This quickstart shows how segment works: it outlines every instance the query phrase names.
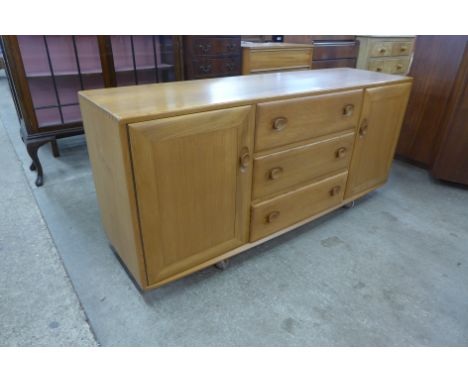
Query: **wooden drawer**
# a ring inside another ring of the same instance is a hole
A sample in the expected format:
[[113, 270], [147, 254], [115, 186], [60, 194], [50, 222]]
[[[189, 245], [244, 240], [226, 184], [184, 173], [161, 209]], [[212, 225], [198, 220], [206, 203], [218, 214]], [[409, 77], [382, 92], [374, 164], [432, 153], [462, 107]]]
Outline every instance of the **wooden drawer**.
[[201, 57], [214, 57], [230, 55], [241, 55], [241, 43], [240, 38], [213, 38], [193, 37], [186, 40], [187, 48], [191, 55]]
[[369, 53], [370, 57], [382, 57], [391, 56], [392, 54], [393, 46], [395, 43], [383, 41], [372, 41], [370, 42], [370, 46]]
[[259, 151], [329, 134], [349, 129], [354, 129], [357, 123], [361, 106], [363, 90], [354, 90], [344, 92], [297, 98], [293, 99], [261, 103], [257, 105], [257, 115], [255, 149]]
[[370, 59], [368, 65], [368, 69], [372, 71], [389, 73], [392, 74], [404, 74], [407, 72], [409, 64], [409, 58], [403, 58], [399, 59], [388, 59], [384, 60], [374, 59]]
[[207, 78], [219, 76], [234, 75], [241, 75], [241, 62], [240, 57], [234, 58], [226, 57], [228, 58], [210, 58], [197, 60], [193, 60], [191, 64], [191, 70], [190, 77], [195, 79], [200, 78]]
[[408, 56], [411, 54], [413, 47], [413, 43], [411, 42], [401, 42], [399, 43], [393, 43], [392, 48], [392, 56]]
[[313, 57], [314, 61], [324, 60], [341, 59], [353, 59], [357, 57], [359, 45], [356, 41], [352, 41], [348, 42], [338, 42], [316, 43], [314, 44]]
[[346, 170], [349, 164], [354, 141], [354, 130], [341, 135], [314, 141], [310, 143], [282, 151], [256, 157], [254, 161], [253, 190], [253, 199], [263, 198], [277, 193], [292, 187], [312, 181], [312, 180], [340, 170]]
[[310, 217], [335, 206], [342, 202], [347, 176], [347, 171], [311, 184], [299, 189], [261, 203], [253, 204], [251, 216], [251, 228], [250, 241], [252, 242]]
[[332, 60], [312, 61], [312, 69], [338, 68], [342, 67], [346, 67], [355, 68], [356, 66], [356, 59], [334, 59]]
[[312, 57], [312, 48], [298, 48], [296, 49], [283, 49], [261, 50], [250, 50], [250, 54], [248, 56], [248, 61], [249, 73], [286, 69], [299, 69], [301, 68], [306, 69], [311, 67]]

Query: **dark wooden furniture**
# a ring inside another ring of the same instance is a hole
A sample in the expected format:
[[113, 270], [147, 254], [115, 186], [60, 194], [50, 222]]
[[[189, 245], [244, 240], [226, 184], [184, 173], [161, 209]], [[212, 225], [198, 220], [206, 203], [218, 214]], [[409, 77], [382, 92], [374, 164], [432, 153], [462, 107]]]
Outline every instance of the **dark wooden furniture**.
[[43, 185], [43, 171], [38, 155], [38, 147], [51, 142], [54, 156], [59, 156], [57, 139], [83, 133], [82, 123], [77, 94], [78, 90], [137, 84], [171, 81], [181, 79], [180, 46], [180, 38], [173, 36], [1, 36], [9, 81], [21, 125], [21, 135], [32, 161], [31, 170], [37, 171], [36, 186]]
[[183, 40], [184, 62], [184, 72], [186, 80], [196, 79], [240, 75], [242, 66], [241, 59], [241, 40], [240, 36], [197, 36], [184, 36]]
[[359, 43], [356, 39], [356, 36], [348, 35], [288, 35], [283, 37], [285, 42], [296, 43], [313, 44], [314, 50], [312, 65], [312, 69], [334, 68], [341, 67], [350, 67], [355, 68], [359, 49]]
[[467, 86], [467, 67], [468, 63], [467, 52], [468, 36], [417, 36], [412, 66], [409, 74], [415, 79], [397, 149], [397, 154], [401, 157], [408, 159], [430, 169], [433, 175], [437, 178], [468, 185], [468, 122], [467, 109], [468, 105]]

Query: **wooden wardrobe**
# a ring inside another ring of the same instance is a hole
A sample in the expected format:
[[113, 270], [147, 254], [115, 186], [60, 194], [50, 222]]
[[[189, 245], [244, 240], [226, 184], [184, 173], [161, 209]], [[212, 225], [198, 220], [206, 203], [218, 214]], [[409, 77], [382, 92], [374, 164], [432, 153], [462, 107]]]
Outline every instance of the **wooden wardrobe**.
[[414, 80], [413, 86], [397, 149], [397, 154], [402, 157], [428, 168], [434, 177], [443, 180], [468, 185], [468, 98], [467, 89], [468, 67], [468, 36], [417, 36], [412, 66], [409, 74]]

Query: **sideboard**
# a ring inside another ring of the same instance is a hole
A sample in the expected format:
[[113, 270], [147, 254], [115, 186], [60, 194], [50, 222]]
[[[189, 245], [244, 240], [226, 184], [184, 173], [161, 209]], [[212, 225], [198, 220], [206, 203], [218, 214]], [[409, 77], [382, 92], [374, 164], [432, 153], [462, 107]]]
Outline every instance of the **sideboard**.
[[338, 208], [383, 185], [387, 180], [412, 81], [407, 77], [346, 68], [250, 75], [119, 88], [80, 91], [79, 98], [103, 225], [111, 245], [142, 289], [154, 288], [226, 259]]

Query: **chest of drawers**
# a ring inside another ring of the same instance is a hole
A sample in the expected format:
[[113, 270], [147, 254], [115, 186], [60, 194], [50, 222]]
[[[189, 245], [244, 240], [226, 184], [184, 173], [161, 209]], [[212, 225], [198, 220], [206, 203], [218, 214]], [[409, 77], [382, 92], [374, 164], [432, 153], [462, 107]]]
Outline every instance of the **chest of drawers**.
[[321, 216], [385, 184], [392, 159], [411, 84], [410, 78], [350, 69], [322, 70], [275, 73], [80, 92], [80, 103], [102, 220], [108, 239], [130, 272], [143, 289], [156, 287], [223, 260]]
[[184, 36], [183, 42], [184, 52], [185, 79], [197, 79], [237, 75], [241, 74], [241, 41], [240, 36]]
[[403, 74], [408, 73], [409, 69], [411, 55], [414, 47], [414, 37], [384, 36], [380, 37], [376, 36], [357, 36], [360, 43], [360, 47], [357, 65], [357, 68], [379, 72], [394, 74]]

